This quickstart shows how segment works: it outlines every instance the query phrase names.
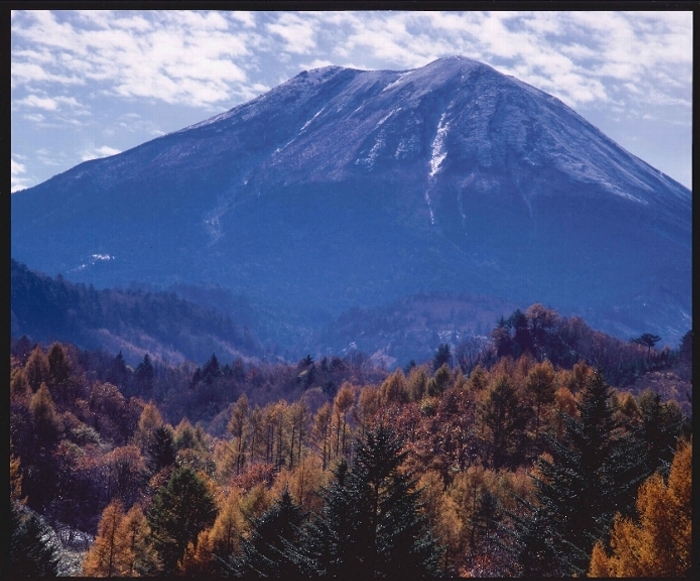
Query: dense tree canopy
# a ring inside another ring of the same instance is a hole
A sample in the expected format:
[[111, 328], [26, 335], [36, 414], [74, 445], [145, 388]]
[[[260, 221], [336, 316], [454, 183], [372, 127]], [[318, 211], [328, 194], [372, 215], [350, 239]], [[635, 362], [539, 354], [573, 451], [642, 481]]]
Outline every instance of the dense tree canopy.
[[[662, 499], [680, 436], [690, 435], [688, 361], [681, 352], [657, 351], [594, 334], [582, 324], [536, 305], [503, 321], [500, 328], [507, 351], [498, 357], [496, 344], [483, 343], [481, 351], [454, 350], [458, 365], [434, 367], [431, 360], [392, 372], [373, 366], [368, 356], [322, 357], [272, 365], [238, 358], [226, 364], [213, 355], [199, 369], [189, 362], [175, 368], [143, 355], [136, 371], [119, 355], [82, 351], [69, 344], [36, 345], [27, 340], [13, 340], [10, 375], [11, 503], [26, 502], [21, 521], [31, 534], [31, 515], [39, 512], [40, 535], [87, 551], [88, 535], [95, 535], [83, 560], [84, 571], [97, 575], [210, 575], [283, 570], [313, 577], [345, 574], [487, 576], [586, 573], [597, 545], [597, 562], [614, 558], [616, 548], [640, 526], [638, 497]], [[661, 536], [643, 533], [649, 554], [676, 559], [675, 549]], [[615, 390], [609, 383], [629, 363], [635, 374], [644, 372], [644, 389], [631, 382]], [[682, 512], [662, 503], [671, 523], [684, 523]], [[638, 486], [655, 473], [661, 478], [642, 490]], [[598, 375], [589, 362], [604, 362]]]

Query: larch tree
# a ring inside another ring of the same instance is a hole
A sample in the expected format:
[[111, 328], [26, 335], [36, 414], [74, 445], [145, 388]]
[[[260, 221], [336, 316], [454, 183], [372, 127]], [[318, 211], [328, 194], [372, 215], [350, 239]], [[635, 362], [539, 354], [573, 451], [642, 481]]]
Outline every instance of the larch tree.
[[22, 368], [19, 368], [12, 373], [10, 384], [10, 393], [11, 401], [15, 399], [22, 402], [28, 402], [33, 394], [27, 378], [26, 374]]
[[228, 432], [232, 435], [236, 453], [236, 473], [239, 474], [245, 463], [246, 444], [245, 440], [246, 432], [250, 410], [249, 402], [246, 394], [244, 392], [232, 407], [231, 418], [228, 425]]
[[31, 399], [29, 408], [32, 416], [35, 437], [38, 439], [39, 445], [50, 449], [57, 441], [61, 431], [61, 426], [58, 415], [55, 409], [54, 401], [46, 384], [42, 382], [40, 387]]
[[99, 523], [97, 535], [83, 562], [83, 574], [88, 577], [107, 577], [122, 576], [131, 568], [128, 564], [131, 560], [128, 540], [118, 533], [124, 517], [123, 506], [120, 501], [114, 501], [105, 508]]
[[32, 351], [25, 365], [24, 370], [32, 391], [36, 392], [39, 388], [42, 382], [48, 382], [50, 378], [48, 358], [38, 344]]
[[163, 419], [158, 409], [154, 403], [150, 402], [144, 406], [140, 416], [137, 429], [133, 437], [135, 442], [141, 449], [144, 454], [148, 454], [148, 449], [151, 443], [155, 430], [159, 427], [163, 425]]
[[588, 577], [667, 577], [680, 578], [690, 575], [692, 564], [692, 508], [691, 504], [692, 488], [692, 443], [680, 446], [674, 458], [667, 484], [659, 473], [654, 474], [640, 487], [636, 503], [637, 519], [627, 518], [617, 513], [611, 534], [609, 555], [601, 541], [594, 546], [588, 571]]
[[331, 454], [331, 405], [327, 402], [321, 406], [314, 417], [314, 423], [312, 431], [312, 439], [317, 449], [321, 452], [322, 464], [322, 469], [325, 471], [330, 460]]
[[123, 564], [123, 568], [120, 574], [127, 577], [140, 576], [152, 576], [160, 569], [160, 562], [151, 541], [151, 531], [140, 504], [134, 504], [121, 521], [116, 534], [126, 544], [127, 552]]
[[348, 452], [348, 417], [355, 400], [355, 391], [353, 387], [349, 382], [345, 382], [341, 386], [333, 402], [333, 419], [335, 431], [335, 438], [334, 457], [343, 456], [347, 456]]
[[223, 558], [239, 553], [240, 547], [240, 541], [245, 525], [243, 515], [241, 511], [242, 503], [241, 491], [235, 488], [221, 504], [219, 513], [210, 531], [209, 538], [209, 543], [212, 553]]
[[543, 363], [535, 365], [530, 371], [526, 380], [526, 389], [534, 401], [536, 407], [535, 420], [535, 439], [539, 434], [541, 407], [551, 404], [554, 400], [554, 396], [556, 390], [554, 369], [549, 361], [544, 361]]

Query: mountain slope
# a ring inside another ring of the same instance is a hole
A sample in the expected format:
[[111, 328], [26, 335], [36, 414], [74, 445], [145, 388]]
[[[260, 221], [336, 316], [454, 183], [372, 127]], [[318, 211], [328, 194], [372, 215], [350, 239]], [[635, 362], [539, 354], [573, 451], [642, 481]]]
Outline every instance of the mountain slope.
[[385, 304], [416, 293], [443, 291], [489, 295], [524, 304], [540, 301], [561, 309], [581, 309], [597, 327], [624, 335], [653, 330], [672, 343], [691, 326], [691, 195], [688, 190], [624, 150], [555, 98], [477, 62], [456, 56], [410, 71], [363, 71], [331, 67], [305, 72], [264, 95], [216, 117], [109, 158], [90, 161], [12, 197], [12, 256], [41, 270], [108, 287], [134, 280], [164, 285], [183, 283], [220, 285], [268, 304], [296, 308], [312, 306], [328, 317], [353, 307]]
[[247, 328], [235, 324], [229, 317], [178, 298], [174, 293], [150, 293], [105, 289], [99, 291], [81, 284], [76, 285], [61, 279], [56, 280], [31, 271], [27, 267], [11, 260], [11, 333], [16, 337], [26, 334], [33, 340], [48, 343], [55, 340], [72, 342], [84, 349], [103, 349], [115, 353], [121, 350], [126, 360], [135, 365], [148, 353], [156, 359], [176, 365], [185, 361], [206, 361], [214, 351], [227, 358], [254, 358], [261, 354], [260, 346]]

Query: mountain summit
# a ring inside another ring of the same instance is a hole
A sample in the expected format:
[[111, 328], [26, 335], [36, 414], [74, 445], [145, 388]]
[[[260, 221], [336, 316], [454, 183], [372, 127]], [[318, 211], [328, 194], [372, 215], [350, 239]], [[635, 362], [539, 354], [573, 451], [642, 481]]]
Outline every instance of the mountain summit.
[[476, 61], [454, 56], [408, 71], [363, 71], [332, 66], [304, 72], [258, 98], [205, 121], [111, 157], [85, 162], [39, 185], [12, 195], [12, 257], [36, 269], [101, 286], [123, 285], [134, 280], [163, 286], [177, 283], [221, 285], [265, 303], [290, 308], [312, 307], [332, 316], [352, 307], [385, 304], [419, 292], [443, 291], [489, 295], [523, 304], [538, 302], [585, 315], [592, 324], [626, 337], [651, 330], [673, 343], [691, 326], [691, 192], [619, 146], [556, 98]]

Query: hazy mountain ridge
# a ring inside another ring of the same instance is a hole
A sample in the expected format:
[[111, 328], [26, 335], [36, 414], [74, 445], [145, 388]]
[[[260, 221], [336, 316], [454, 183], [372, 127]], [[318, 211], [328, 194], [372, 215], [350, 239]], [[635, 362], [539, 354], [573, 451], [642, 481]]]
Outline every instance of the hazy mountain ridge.
[[135, 365], [147, 354], [174, 365], [186, 361], [203, 361], [215, 351], [227, 358], [241, 357], [246, 360], [261, 356], [260, 344], [247, 327], [238, 325], [225, 315], [178, 298], [172, 293], [156, 293], [107, 289], [99, 290], [80, 284], [76, 285], [61, 279], [55, 280], [30, 270], [13, 260], [11, 264], [11, 332], [16, 338], [25, 333], [35, 341], [70, 341], [85, 349], [103, 349], [110, 353], [122, 351], [125, 359]]
[[312, 306], [327, 317], [336, 317], [349, 308], [383, 305], [410, 295], [436, 291], [489, 295], [520, 304], [542, 302], [563, 310], [582, 310], [594, 326], [620, 334], [656, 330], [673, 343], [690, 327], [691, 266], [690, 256], [691, 192], [624, 150], [555, 98], [480, 63], [459, 57], [443, 59], [412, 71], [362, 71], [332, 67], [305, 72], [260, 97], [213, 118], [112, 157], [86, 163], [12, 197], [12, 256], [40, 270], [103, 286], [122, 285], [133, 280], [167, 286], [180, 283], [224, 286], [255, 301], [292, 309]]

